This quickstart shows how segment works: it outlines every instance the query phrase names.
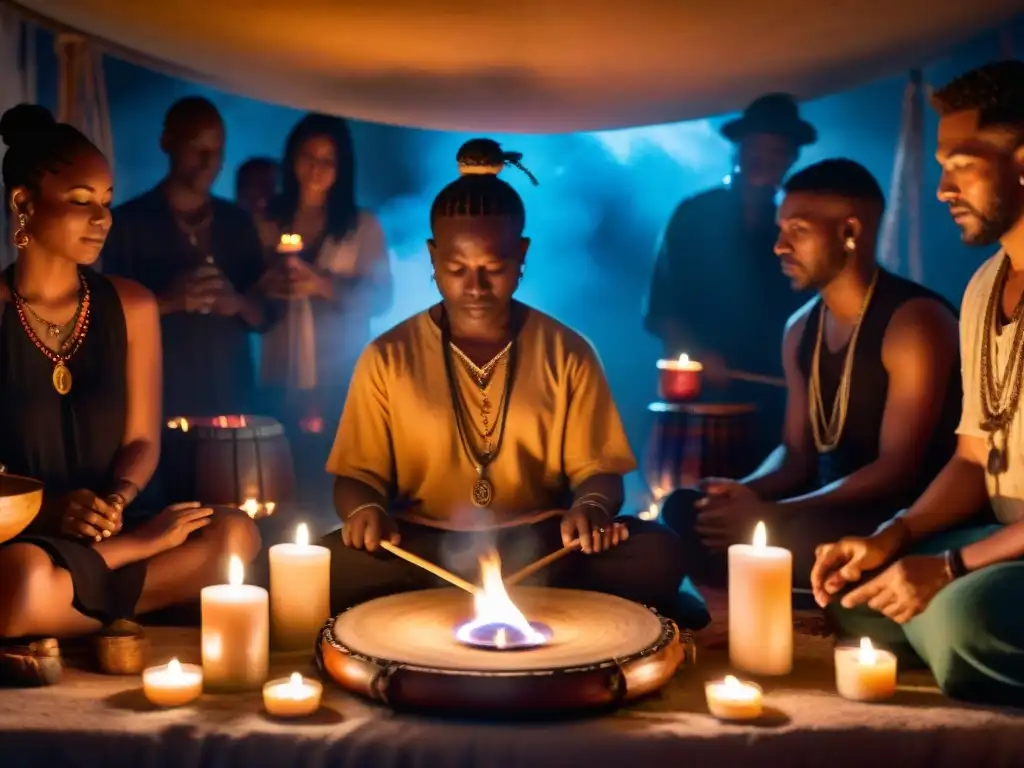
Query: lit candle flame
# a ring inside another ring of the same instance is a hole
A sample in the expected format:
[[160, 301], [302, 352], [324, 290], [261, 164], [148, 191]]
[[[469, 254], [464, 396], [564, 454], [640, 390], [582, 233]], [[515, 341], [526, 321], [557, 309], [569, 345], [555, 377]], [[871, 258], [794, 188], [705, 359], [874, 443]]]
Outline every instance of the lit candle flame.
[[297, 527], [296, 534], [296, 544], [304, 547], [309, 545], [309, 541], [310, 539], [308, 526], [304, 523], [300, 523]]
[[733, 675], [727, 675], [724, 679], [722, 687], [722, 693], [724, 696], [734, 700], [753, 699], [757, 697], [757, 691], [750, 686], [745, 684]]
[[860, 646], [858, 654], [858, 663], [870, 666], [877, 662], [877, 652], [874, 648], [869, 638], [863, 637], [860, 642]]
[[656, 520], [659, 515], [659, 508], [657, 502], [652, 502], [646, 510], [641, 511], [637, 516], [644, 520]]
[[243, 504], [241, 504], [239, 508], [251, 518], [255, 518], [258, 514], [260, 510], [260, 503], [254, 498], [247, 498]]
[[236, 556], [231, 556], [229, 564], [228, 579], [229, 586], [241, 586], [244, 582], [244, 567], [242, 561]]
[[759, 549], [763, 549], [767, 547], [767, 533], [765, 523], [761, 520], [756, 526], [753, 538], [753, 546]]
[[684, 353], [679, 355], [678, 362], [680, 365], [684, 365], [688, 364], [690, 360], [688, 354]]
[[173, 658], [168, 662], [166, 670], [168, 675], [172, 677], [176, 677], [181, 675], [182, 671], [181, 665], [177, 658]]

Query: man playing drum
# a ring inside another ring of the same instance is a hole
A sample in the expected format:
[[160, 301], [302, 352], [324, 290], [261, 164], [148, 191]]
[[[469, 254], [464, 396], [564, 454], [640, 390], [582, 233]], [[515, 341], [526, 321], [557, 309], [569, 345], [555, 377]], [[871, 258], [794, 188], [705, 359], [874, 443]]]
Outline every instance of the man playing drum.
[[512, 298], [522, 276], [529, 240], [523, 237], [525, 210], [518, 193], [496, 175], [505, 165], [519, 166], [520, 155], [503, 152], [493, 140], [472, 140], [459, 151], [460, 178], [441, 190], [431, 209], [432, 238], [428, 244], [441, 302], [399, 324], [367, 346], [356, 366], [327, 470], [336, 476], [333, 502], [344, 527], [325, 538], [332, 553], [332, 610], [339, 611], [363, 601], [393, 593], [443, 585], [434, 576], [378, 548], [383, 539], [474, 580], [481, 544], [496, 544], [506, 565], [505, 572], [578, 539], [582, 551], [563, 558], [544, 573], [548, 584], [606, 592], [648, 605], [676, 618], [677, 592], [684, 574], [677, 536], [661, 525], [617, 516], [623, 501], [623, 476], [636, 466], [600, 363], [589, 343], [570, 328]]
[[814, 289], [819, 294], [791, 317], [784, 332], [782, 355], [787, 384], [787, 412], [782, 444], [749, 476], [740, 480], [706, 479], [700, 491], [680, 490], [666, 500], [662, 519], [682, 536], [687, 567], [696, 582], [716, 587], [725, 581], [725, 550], [731, 543], [750, 542], [757, 521], [766, 521], [770, 541], [793, 551], [795, 584], [807, 585], [816, 545], [846, 535], [867, 534], [916, 497], [936, 475], [953, 452], [961, 399], [956, 310], [937, 294], [882, 269], [876, 262], [875, 247], [884, 208], [884, 195], [869, 171], [851, 160], [835, 159], [817, 163], [789, 177], [778, 218], [780, 230], [775, 250], [795, 290]]

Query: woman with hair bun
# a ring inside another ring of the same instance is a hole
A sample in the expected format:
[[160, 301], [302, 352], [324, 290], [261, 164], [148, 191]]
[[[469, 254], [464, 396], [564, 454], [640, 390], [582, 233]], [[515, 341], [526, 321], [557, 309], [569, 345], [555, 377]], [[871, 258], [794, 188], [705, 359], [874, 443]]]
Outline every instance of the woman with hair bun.
[[255, 527], [245, 515], [216, 515], [194, 503], [172, 506], [153, 516], [137, 512], [133, 502], [149, 481], [158, 462], [161, 415], [161, 347], [157, 302], [147, 290], [128, 280], [103, 276], [92, 270], [110, 230], [113, 187], [110, 165], [100, 151], [74, 126], [56, 122], [44, 107], [24, 103], [2, 114], [0, 132], [6, 146], [1, 175], [18, 259], [0, 277], [0, 458], [8, 473], [32, 477], [44, 483], [43, 509], [26, 533], [0, 546], [0, 682], [34, 684], [54, 681], [53, 639], [89, 634], [114, 621], [195, 598], [203, 586], [223, 579], [225, 554], [253, 559], [260, 543]]
[[523, 201], [513, 187], [497, 176], [508, 165], [523, 169], [519, 153], [506, 152], [494, 141], [476, 138], [457, 153], [460, 176], [437, 195], [429, 215], [433, 237], [427, 242], [441, 301], [390, 330], [367, 346], [357, 364], [327, 468], [335, 477], [334, 503], [343, 528], [324, 540], [332, 550], [332, 606], [335, 611], [380, 595], [438, 585], [430, 574], [378, 550], [381, 540], [390, 540], [429, 560], [439, 560], [475, 579], [475, 557], [460, 565], [451, 553], [473, 546], [473, 537], [486, 530], [506, 560], [506, 571], [579, 538], [582, 551], [563, 558], [543, 574], [552, 584], [606, 592], [650, 605], [690, 625], [704, 621], [703, 614], [680, 615], [678, 592], [683, 573], [676, 535], [658, 524], [618, 515], [623, 503], [623, 476], [637, 467], [601, 365], [591, 345], [570, 327], [512, 298], [522, 278], [530, 241], [523, 236], [526, 220]]

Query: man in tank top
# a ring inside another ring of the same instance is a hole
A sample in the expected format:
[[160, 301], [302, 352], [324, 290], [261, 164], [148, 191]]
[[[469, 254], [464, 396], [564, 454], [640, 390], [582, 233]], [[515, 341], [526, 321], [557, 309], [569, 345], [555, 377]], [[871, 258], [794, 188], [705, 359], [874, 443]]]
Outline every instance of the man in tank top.
[[866, 538], [845, 538], [821, 548], [811, 578], [817, 603], [829, 607], [843, 636], [870, 637], [913, 661], [926, 662], [943, 692], [952, 697], [988, 704], [1024, 705], [1024, 614], [1016, 603], [1024, 593], [1024, 424], [1020, 412], [1021, 384], [1024, 373], [1024, 61], [994, 63], [965, 74], [936, 92], [932, 101], [940, 116], [936, 157], [943, 169], [937, 197], [948, 206], [966, 244], [985, 247], [1000, 244], [1002, 249], [979, 268], [965, 291], [961, 312], [961, 347], [964, 398], [955, 453], [927, 490], [912, 506]]
[[787, 386], [787, 412], [782, 442], [752, 475], [739, 480], [705, 479], [698, 491], [679, 490], [667, 499], [662, 518], [684, 538], [688, 567], [696, 582], [714, 585], [724, 582], [726, 549], [730, 544], [750, 541], [758, 521], [766, 522], [769, 541], [793, 551], [795, 584], [807, 585], [816, 546], [844, 535], [867, 534], [916, 497], [952, 455], [961, 401], [955, 308], [930, 290], [885, 271], [876, 262], [875, 245], [884, 209], [884, 195], [869, 171], [851, 160], [835, 159], [814, 164], [792, 176], [785, 184], [775, 251], [795, 289], [815, 289], [819, 294], [790, 318], [784, 333], [782, 354]]

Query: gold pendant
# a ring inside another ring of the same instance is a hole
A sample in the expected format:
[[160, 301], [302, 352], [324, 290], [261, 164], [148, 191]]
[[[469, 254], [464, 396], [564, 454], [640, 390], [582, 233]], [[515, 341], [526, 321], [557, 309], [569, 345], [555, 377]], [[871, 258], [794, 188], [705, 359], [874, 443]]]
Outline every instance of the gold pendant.
[[72, 377], [70, 372], [63, 362], [58, 362], [54, 369], [52, 376], [52, 382], [55, 389], [60, 395], [66, 395], [71, 391], [72, 385]]
[[475, 482], [472, 489], [471, 501], [475, 507], [482, 508], [489, 507], [493, 499], [493, 487], [489, 481], [481, 475]]

